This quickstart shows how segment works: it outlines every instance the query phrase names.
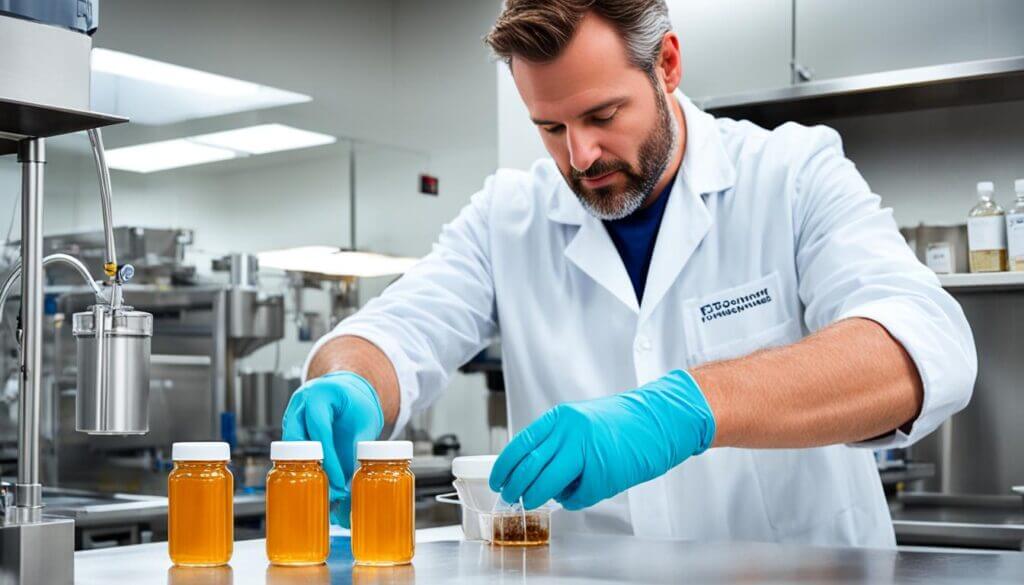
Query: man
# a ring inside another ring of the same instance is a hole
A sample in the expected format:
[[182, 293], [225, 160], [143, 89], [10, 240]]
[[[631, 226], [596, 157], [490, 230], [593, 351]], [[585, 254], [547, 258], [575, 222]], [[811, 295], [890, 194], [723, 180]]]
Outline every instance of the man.
[[491, 177], [454, 222], [445, 227], [432, 254], [314, 347], [306, 366], [306, 384], [294, 395], [284, 419], [284, 438], [323, 441], [333, 498], [345, 507], [355, 442], [389, 435], [439, 395], [450, 373], [501, 332], [511, 430], [520, 430], [496, 461], [489, 483], [507, 499], [533, 508], [553, 498], [569, 511], [559, 521], [562, 528], [676, 538], [758, 540], [893, 547], [892, 525], [870, 448], [907, 446], [968, 402], [977, 368], [971, 333], [959, 307], [903, 243], [893, 220], [844, 154], [835, 131], [787, 124], [771, 132], [746, 122], [711, 118], [676, 91], [682, 72], [680, 52], [663, 0], [509, 0], [486, 41], [509, 66], [517, 87], [550, 155], [526, 172], [503, 170]]

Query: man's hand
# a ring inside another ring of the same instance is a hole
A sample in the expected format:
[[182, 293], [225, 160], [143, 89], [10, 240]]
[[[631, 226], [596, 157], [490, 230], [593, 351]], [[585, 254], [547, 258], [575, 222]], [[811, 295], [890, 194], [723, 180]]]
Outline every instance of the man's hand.
[[636, 485], [661, 475], [691, 456], [700, 454], [712, 444], [715, 434], [715, 420], [703, 393], [688, 372], [677, 370], [638, 389], [605, 398], [562, 404], [550, 410], [515, 436], [498, 457], [488, 481], [492, 490], [499, 491], [506, 502], [516, 502], [522, 496], [524, 508], [533, 509], [553, 498], [570, 510], [586, 508]]
[[283, 419], [283, 440], [314, 440], [322, 443], [324, 455], [324, 467], [329, 478], [332, 522], [348, 527], [350, 520], [350, 482], [355, 469], [356, 442], [378, 439], [384, 427], [384, 418], [376, 392], [366, 379], [351, 372], [334, 372], [309, 381], [292, 395]]

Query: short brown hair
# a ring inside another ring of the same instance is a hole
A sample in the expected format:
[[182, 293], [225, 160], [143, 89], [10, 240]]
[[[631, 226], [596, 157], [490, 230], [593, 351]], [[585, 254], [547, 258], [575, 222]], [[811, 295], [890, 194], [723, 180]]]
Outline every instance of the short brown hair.
[[672, 29], [665, 0], [506, 0], [505, 5], [494, 26], [484, 40], [498, 56], [510, 64], [513, 56], [534, 62], [548, 62], [556, 59], [572, 38], [584, 15], [591, 11], [611, 22], [621, 33], [626, 43], [631, 63], [648, 73], [652, 72], [657, 62], [663, 36]]

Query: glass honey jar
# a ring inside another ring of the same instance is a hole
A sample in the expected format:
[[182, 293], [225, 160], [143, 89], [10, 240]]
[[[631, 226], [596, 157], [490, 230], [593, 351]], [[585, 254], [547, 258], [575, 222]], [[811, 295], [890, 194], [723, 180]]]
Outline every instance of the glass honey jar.
[[323, 451], [321, 443], [316, 441], [275, 441], [271, 443], [270, 455], [273, 465], [266, 478], [266, 551], [269, 561], [275, 565], [317, 565], [326, 562], [330, 551], [329, 524], [329, 494], [327, 477], [322, 467]]
[[413, 444], [409, 441], [367, 441], [357, 443], [357, 458], [359, 466], [351, 481], [351, 548], [355, 564], [367, 566], [384, 566], [409, 564], [414, 556], [415, 542], [414, 476], [409, 467], [413, 456]]
[[186, 442], [173, 444], [172, 455], [174, 466], [168, 478], [168, 551], [173, 564], [180, 566], [218, 566], [229, 563], [233, 550], [233, 476], [228, 468], [230, 449], [226, 442]]

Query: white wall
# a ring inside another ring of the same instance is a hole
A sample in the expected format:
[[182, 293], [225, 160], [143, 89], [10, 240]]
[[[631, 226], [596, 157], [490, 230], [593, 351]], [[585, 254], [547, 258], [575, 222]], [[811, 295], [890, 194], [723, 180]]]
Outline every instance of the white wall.
[[529, 113], [519, 94], [509, 68], [504, 62], [496, 62], [498, 105], [498, 158], [499, 166], [504, 168], [527, 169], [536, 159], [549, 157], [536, 127], [531, 121]]

